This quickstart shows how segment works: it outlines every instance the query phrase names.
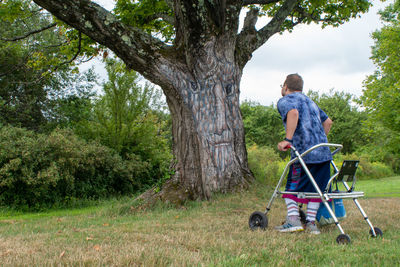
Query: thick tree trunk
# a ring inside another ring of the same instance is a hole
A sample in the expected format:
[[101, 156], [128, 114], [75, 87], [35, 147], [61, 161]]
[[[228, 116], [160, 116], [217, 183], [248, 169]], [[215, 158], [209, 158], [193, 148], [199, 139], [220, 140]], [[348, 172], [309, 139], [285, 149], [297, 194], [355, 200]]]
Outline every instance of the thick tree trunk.
[[[247, 163], [247, 154], [245, 146], [244, 129], [239, 104], [239, 87], [242, 71], [236, 62], [233, 47], [230, 51], [225, 45], [226, 40], [219, 40], [212, 38], [203, 48], [196, 58], [192, 59], [193, 65], [191, 69], [184, 66], [175, 69], [165, 68], [164, 71], [174, 88], [163, 88], [166, 93], [167, 100], [171, 113], [173, 124], [173, 148], [176, 159], [175, 169], [176, 173], [163, 189], [156, 197], [174, 202], [179, 202], [184, 199], [208, 199], [216, 192], [227, 192], [246, 187], [253, 178]], [[179, 92], [171, 95], [171, 91]], [[175, 191], [172, 195], [167, 191]]]

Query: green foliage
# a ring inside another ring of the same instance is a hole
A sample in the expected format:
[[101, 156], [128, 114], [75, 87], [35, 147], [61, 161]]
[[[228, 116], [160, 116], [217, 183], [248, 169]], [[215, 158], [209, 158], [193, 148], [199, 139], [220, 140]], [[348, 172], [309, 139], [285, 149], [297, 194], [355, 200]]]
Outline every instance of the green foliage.
[[[319, 0], [315, 1], [300, 1], [297, 6], [284, 22], [280, 31], [293, 30], [294, 26], [300, 23], [309, 24], [313, 22], [318, 23], [322, 23], [322, 28], [329, 25], [338, 26], [348, 21], [352, 18], [356, 18], [361, 13], [367, 12], [372, 3], [366, 0], [360, 0], [341, 2], [333, 0]], [[170, 42], [175, 36], [175, 29], [173, 21], [174, 15], [166, 0], [144, 0], [140, 1], [130, 0], [117, 0], [114, 11], [122, 21], [128, 24], [142, 29], [153, 36], [161, 35], [166, 42]], [[279, 1], [271, 4], [261, 5], [261, 16], [265, 16], [272, 17], [276, 15], [278, 11], [286, 2]], [[249, 7], [256, 7], [254, 5]]]
[[[361, 13], [366, 13], [371, 5], [370, 1], [364, 0], [347, 1], [325, 0], [318, 0], [314, 1], [300, 1], [292, 13], [285, 21], [281, 30], [287, 30], [291, 31], [296, 24], [300, 23], [309, 24], [313, 22], [318, 23], [322, 22], [322, 28], [331, 25], [336, 27], [350, 20], [350, 18], [356, 18]], [[268, 4], [262, 6], [263, 14], [271, 17], [275, 15], [285, 2], [280, 1], [277, 3]]]
[[[76, 92], [85, 92], [85, 96], [80, 100], [85, 100], [94, 85], [94, 77], [92, 73], [80, 75], [74, 66], [66, 64], [76, 53], [75, 49], [78, 45], [70, 38], [65, 36], [65, 31], [62, 26], [50, 28], [35, 34], [27, 34], [34, 30], [38, 30], [53, 23], [52, 17], [30, 1], [20, 0], [10, 0], [0, 4], [0, 59], [0, 99], [4, 100], [0, 108], [0, 120], [4, 123], [24, 127], [38, 131], [55, 127], [47, 124], [55, 121], [65, 124], [69, 120], [66, 107], [70, 98], [74, 99], [82, 97]], [[81, 45], [81, 52], [85, 52], [85, 45]]]
[[395, 175], [391, 166], [383, 162], [374, 160], [374, 156], [369, 154], [352, 154], [337, 154], [334, 159], [337, 164], [337, 167], [340, 169], [343, 160], [359, 160], [360, 162], [356, 175], [357, 179], [365, 180], [370, 179], [379, 179]]
[[[173, 20], [173, 14], [171, 9], [167, 5], [165, 0], [144, 0], [140, 1], [124, 0], [117, 0], [116, 3], [115, 12], [122, 21], [127, 24], [142, 29], [149, 34], [155, 35], [159, 34], [168, 42], [173, 39], [175, 34], [173, 26], [169, 20]], [[169, 17], [170, 19], [166, 20], [161, 18]]]
[[80, 139], [69, 130], [61, 130], [57, 129], [49, 135], [39, 134], [24, 129], [7, 126], [0, 128], [0, 204], [5, 205], [32, 209], [50, 206], [57, 203], [63, 203], [78, 199], [92, 199], [132, 193], [136, 192], [140, 186], [141, 177], [147, 176], [148, 164], [133, 156], [125, 160], [110, 149], [93, 142], [86, 142]]
[[359, 110], [356, 106], [352, 104], [354, 98], [351, 94], [342, 92], [334, 92], [332, 91], [328, 94], [324, 94], [320, 95], [316, 92], [310, 91], [308, 94], [319, 107], [326, 112], [328, 116], [332, 119], [333, 125], [328, 136], [329, 142], [334, 143], [338, 143], [343, 145], [342, 153], [352, 153], [368, 143], [368, 141], [362, 129], [362, 123], [367, 120], [367, 116], [365, 112]]
[[264, 106], [258, 103], [253, 102], [245, 101], [240, 106], [242, 114], [243, 120], [246, 136], [246, 144], [256, 144], [260, 146], [267, 146], [276, 147], [277, 143], [283, 139], [285, 134], [284, 129], [281, 118], [276, 108], [272, 105], [268, 106]]
[[248, 161], [250, 170], [252, 171], [257, 181], [267, 184], [271, 185], [276, 184], [282, 174], [285, 163], [279, 156], [276, 150], [269, 147], [263, 146], [258, 146], [254, 144], [247, 148], [248, 154]]
[[[400, 1], [395, 1], [395, 3], [388, 6], [385, 10], [380, 12], [382, 21], [386, 24], [379, 30], [374, 32], [372, 36], [375, 42], [372, 48], [372, 58], [377, 68], [374, 74], [368, 76], [365, 82], [365, 88], [360, 102], [366, 109], [368, 113], [369, 119], [365, 124], [367, 132], [376, 145], [383, 146], [384, 149], [396, 155], [400, 154], [400, 90], [400, 56], [399, 52], [400, 48]], [[400, 166], [396, 167], [400, 170]]]
[[143, 161], [148, 162], [149, 170], [149, 175], [140, 182], [145, 185], [152, 185], [160, 179], [164, 179], [170, 176], [169, 166], [172, 158], [167, 137], [170, 131], [167, 125], [168, 123], [163, 112], [164, 107], [161, 101], [161, 92], [152, 86], [146, 83], [143, 86], [139, 84], [140, 78], [136, 72], [127, 70], [125, 65], [120, 61], [109, 59], [106, 66], [109, 80], [103, 85], [104, 95], [100, 96], [93, 106], [93, 115], [91, 119], [82, 121], [76, 128], [76, 132], [81, 136], [88, 140], [97, 140], [102, 144], [115, 150], [125, 159], [133, 155], [137, 156]]
[[45, 115], [47, 122], [45, 126], [46, 133], [56, 128], [69, 128], [74, 129], [83, 120], [91, 118], [92, 114], [92, 100], [95, 98], [94, 87], [97, 77], [91, 68], [88, 71], [82, 74], [72, 74], [64, 75], [60, 80], [63, 90], [49, 90], [47, 95], [48, 99], [47, 103], [48, 103], [47, 107], [45, 111]]

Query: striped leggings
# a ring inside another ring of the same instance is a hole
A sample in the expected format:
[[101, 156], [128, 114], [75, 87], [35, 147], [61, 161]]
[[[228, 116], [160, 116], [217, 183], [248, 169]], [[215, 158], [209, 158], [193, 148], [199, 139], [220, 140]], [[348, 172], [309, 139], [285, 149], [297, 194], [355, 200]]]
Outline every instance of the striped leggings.
[[[318, 202], [310, 202], [307, 204], [306, 219], [308, 221], [315, 221], [317, 212], [320, 205], [320, 203]], [[295, 216], [299, 217], [299, 210], [297, 202], [289, 198], [285, 198], [285, 202], [287, 207], [287, 216]]]

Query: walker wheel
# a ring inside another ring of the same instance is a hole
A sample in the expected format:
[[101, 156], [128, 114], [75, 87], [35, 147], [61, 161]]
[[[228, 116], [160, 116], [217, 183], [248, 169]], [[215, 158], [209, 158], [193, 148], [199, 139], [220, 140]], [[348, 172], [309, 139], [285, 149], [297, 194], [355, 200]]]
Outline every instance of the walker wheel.
[[340, 234], [336, 239], [336, 242], [339, 244], [349, 244], [351, 241], [350, 237], [348, 235], [344, 234]]
[[371, 236], [372, 237], [382, 237], [383, 233], [381, 229], [377, 227], [374, 227], [374, 230], [376, 235], [374, 236], [373, 233], [372, 228], [369, 232]]
[[253, 229], [253, 231], [258, 229], [265, 230], [268, 224], [268, 220], [266, 215], [262, 212], [258, 211], [254, 211], [249, 218], [249, 226], [252, 231]]

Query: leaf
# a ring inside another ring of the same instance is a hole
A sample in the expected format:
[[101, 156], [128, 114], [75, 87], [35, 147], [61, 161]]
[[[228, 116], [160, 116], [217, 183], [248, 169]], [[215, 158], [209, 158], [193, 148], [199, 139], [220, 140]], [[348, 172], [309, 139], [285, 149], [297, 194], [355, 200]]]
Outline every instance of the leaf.
[[88, 241], [93, 240], [93, 238], [91, 237], [86, 237], [87, 242]]
[[61, 252], [61, 254], [59, 256], [59, 258], [61, 258], [65, 255], [65, 251]]
[[99, 250], [101, 249], [99, 245], [94, 245], [93, 248], [94, 249], [97, 251], [101, 251]]

